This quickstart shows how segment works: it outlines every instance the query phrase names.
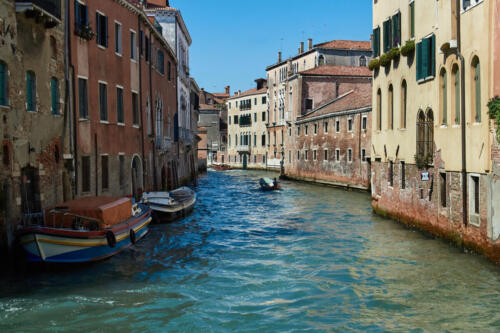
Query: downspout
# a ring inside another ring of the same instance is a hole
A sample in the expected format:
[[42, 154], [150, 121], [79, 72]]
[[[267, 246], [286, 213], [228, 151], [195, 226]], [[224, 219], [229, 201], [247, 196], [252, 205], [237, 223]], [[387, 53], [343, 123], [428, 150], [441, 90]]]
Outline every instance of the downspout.
[[462, 194], [463, 216], [463, 223], [466, 227], [468, 223], [468, 217], [467, 219], [468, 211], [467, 183], [466, 154], [466, 126], [465, 95], [465, 61], [463, 56], [461, 53], [461, 28], [460, 5], [460, 0], [456, 0], [457, 45], [457, 55], [460, 60], [461, 66], [460, 75], [461, 73], [461, 137], [462, 159]]
[[155, 118], [155, 112], [153, 112], [153, 101], [152, 94], [153, 96], [152, 77], [152, 35], [150, 30], [149, 33], [149, 53], [150, 57], [149, 66], [149, 90], [150, 92], [149, 97], [150, 105], [149, 103], [152, 123], [153, 139], [153, 145], [152, 149], [153, 153], [153, 182], [154, 190], [158, 189], [157, 179], [156, 156], [156, 150], [155, 141], [156, 135]]
[[[146, 162], [145, 155], [145, 146], [144, 127], [143, 104], [142, 76], [142, 68], [141, 55], [139, 55], [138, 63], [139, 65], [139, 106], [140, 120], [141, 138], [142, 160], [141, 162], [142, 166], [142, 178], [143, 190], [146, 183], [145, 160]], [[141, 36], [140, 16], [138, 14], [138, 26], [139, 36]], [[143, 46], [145, 42], [144, 38], [142, 39], [140, 48], [144, 51]], [[145, 37], [144, 31], [143, 36]]]
[[[74, 169], [73, 178], [74, 182], [73, 193], [73, 197], [76, 197], [78, 193], [78, 173], [79, 169], [78, 165], [78, 161], [77, 122], [76, 100], [75, 95], [76, 97], [75, 84], [76, 86], [75, 77], [75, 69], [72, 60], [72, 54], [71, 49], [72, 49], [70, 33], [70, 24], [68, 24], [66, 34], [67, 32], [67, 41], [68, 63], [69, 68], [71, 68], [72, 82], [71, 93], [72, 95], [71, 102], [73, 110], [73, 119], [72, 123], [73, 131], [73, 165]], [[69, 21], [70, 15], [69, 6], [70, 0], [66, 0], [66, 21]]]

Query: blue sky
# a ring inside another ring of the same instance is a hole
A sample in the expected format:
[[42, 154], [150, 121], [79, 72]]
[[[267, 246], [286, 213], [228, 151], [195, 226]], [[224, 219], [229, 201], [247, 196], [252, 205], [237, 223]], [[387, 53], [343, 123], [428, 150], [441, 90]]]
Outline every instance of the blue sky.
[[170, 5], [181, 10], [185, 22], [190, 32], [193, 42], [190, 49], [190, 61], [191, 73], [200, 87], [213, 92], [221, 92], [226, 85], [231, 85], [231, 93], [239, 89], [243, 91], [254, 87], [254, 79], [265, 76], [265, 67], [277, 62], [277, 52], [282, 49], [284, 58], [297, 54], [300, 41], [304, 41], [307, 49], [307, 38], [313, 38], [313, 44], [336, 39], [369, 40], [372, 23], [372, 0], [311, 0], [305, 1], [289, 0], [170, 0]]

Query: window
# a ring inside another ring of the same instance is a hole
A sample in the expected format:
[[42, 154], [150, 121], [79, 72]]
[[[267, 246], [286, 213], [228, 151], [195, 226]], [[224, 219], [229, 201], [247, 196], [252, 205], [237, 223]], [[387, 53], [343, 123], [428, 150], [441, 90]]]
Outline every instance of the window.
[[262, 99], [262, 104], [266, 104], [266, 96], [263, 96]]
[[352, 156], [353, 158], [352, 154], [352, 150], [350, 147], [348, 150], [348, 162], [352, 162]]
[[254, 98], [254, 105], [257, 105], [257, 98]]
[[400, 174], [400, 187], [401, 189], [405, 189], [406, 187], [406, 168], [405, 163], [406, 162], [402, 161], [400, 163], [400, 169], [401, 167]]
[[391, 33], [392, 24], [391, 19], [388, 20], [384, 22], [383, 23], [383, 52], [385, 53], [389, 51], [392, 47], [392, 31]]
[[361, 160], [362, 162], [366, 162], [366, 149], [362, 148], [361, 151]]
[[359, 59], [359, 66], [362, 67], [366, 67], [367, 65], [367, 60], [365, 56], [361, 56]]
[[446, 71], [444, 68], [441, 70], [440, 77], [441, 89], [440, 96], [441, 116], [441, 124], [446, 126], [447, 122], [447, 78]]
[[[167, 63], [167, 76], [169, 81], [171, 81], [172, 77], [171, 67], [171, 63], [169, 60]], [[229, 106], [230, 108], [230, 104], [229, 102]]]
[[123, 88], [119, 87], [117, 87], [116, 90], [116, 95], [117, 115], [117, 123], [122, 124], [124, 123], [124, 119], [123, 100]]
[[8, 94], [8, 72], [7, 65], [3, 62], [0, 61], [0, 105], [5, 106], [9, 105]]
[[378, 89], [377, 94], [377, 130], [381, 131], [382, 129], [382, 102], [381, 91], [382, 90]]
[[418, 114], [417, 123], [417, 157], [422, 158], [432, 158], [433, 154], [433, 131], [434, 127], [433, 123], [434, 119], [432, 110], [428, 110], [426, 117], [421, 109]]
[[107, 104], [107, 85], [104, 83], [99, 83], [99, 95], [100, 115], [100, 120], [103, 121], [107, 121], [108, 119]]
[[125, 185], [125, 159], [124, 155], [119, 155], [119, 185], [121, 186]]
[[228, 119], [228, 124], [231, 125], [231, 116], [229, 116]]
[[59, 101], [60, 97], [59, 84], [57, 78], [53, 77], [51, 79], [51, 106], [52, 114], [57, 116], [60, 112], [60, 108]]
[[254, 155], [254, 163], [257, 163], [257, 155]]
[[308, 160], [308, 150], [305, 150], [304, 153], [304, 158], [307, 162]]
[[481, 122], [481, 98], [480, 65], [478, 57], [477, 56], [473, 58], [472, 65], [472, 74], [471, 72], [473, 78], [472, 83], [473, 84], [472, 91], [472, 95], [473, 103], [472, 108], [474, 112], [474, 118], [476, 123]]
[[145, 58], [148, 63], [150, 61], [151, 49], [151, 44], [150, 40], [146, 35], [145, 40]]
[[320, 55], [318, 61], [318, 65], [321, 66], [325, 64], [325, 59], [323, 55]]
[[293, 152], [289, 151], [288, 158], [288, 162], [291, 163], [292, 161], [292, 153]]
[[234, 118], [233, 124], [236, 125], [238, 124], [238, 116], [236, 115], [234, 115], [233, 120]]
[[428, 37], [421, 40], [423, 41], [416, 44], [416, 69], [417, 81], [424, 80], [435, 75], [435, 34]]
[[317, 150], [313, 150], [313, 160], [316, 161], [317, 159]]
[[348, 132], [351, 132], [353, 129], [353, 119], [351, 118], [350, 117], [347, 121]]
[[143, 56], [143, 52], [144, 46], [143, 47], [144, 41], [144, 31], [142, 30], [140, 30], [139, 35], [139, 50], [140, 56]]
[[480, 207], [480, 185], [479, 181], [480, 181], [478, 176], [471, 176], [471, 187], [470, 191], [472, 196], [472, 199], [470, 203], [472, 207], [471, 208], [471, 213], [474, 214], [478, 215], [480, 211], [479, 209]]
[[407, 125], [407, 84], [405, 80], [403, 80], [401, 88], [401, 125], [400, 123], [401, 128], [405, 129]]
[[101, 158], [101, 182], [102, 190], [106, 190], [109, 189], [109, 173], [108, 156], [106, 155], [102, 155]]
[[120, 23], [116, 22], [115, 23], [115, 53], [119, 54], [120, 56], [122, 53], [122, 26]]
[[132, 113], [133, 125], [139, 125], [139, 120], [138, 103], [138, 94], [134, 92], [132, 92]]
[[394, 110], [394, 105], [393, 90], [393, 86], [391, 85], [389, 86], [388, 97], [389, 110], [388, 125], [388, 129], [393, 130], [393, 126]]
[[308, 125], [305, 125], [305, 135], [308, 136]]
[[297, 151], [297, 159], [299, 162], [300, 158], [300, 151]]
[[257, 137], [255, 133], [254, 135], [254, 147], [258, 146], [257, 145]]
[[82, 119], [88, 119], [88, 97], [87, 84], [87, 80], [83, 78], [78, 78], [78, 87], [79, 91], [78, 95], [79, 103], [79, 118]]
[[362, 119], [362, 130], [366, 131], [367, 129], [367, 116], [363, 116]]
[[462, 0], [462, 8], [464, 11], [474, 6], [483, 1], [484, 0]]
[[26, 76], [26, 109], [29, 111], [36, 111], [36, 77], [34, 72], [32, 71], [27, 71]]
[[158, 71], [162, 74], [164, 74], [164, 54], [162, 50], [158, 50], [157, 53], [157, 67]]
[[130, 31], [130, 56], [132, 60], [137, 60], [137, 45], [136, 32], [132, 31]]
[[397, 47], [401, 46], [401, 13], [399, 12], [393, 16], [392, 17], [392, 25], [391, 29], [392, 35], [392, 47]]
[[322, 124], [324, 124], [324, 133], [327, 134], [328, 132], [328, 121], [326, 121]]
[[441, 207], [447, 207], [447, 184], [446, 173], [440, 173], [440, 199]]
[[97, 44], [103, 47], [107, 47], [108, 45], [108, 18], [104, 15], [98, 12], [96, 12], [96, 22], [97, 26], [96, 37]]
[[458, 65], [455, 64], [452, 69], [452, 76], [454, 87], [453, 91], [452, 92], [452, 101], [455, 112], [455, 124], [460, 124], [461, 113], [461, 109], [460, 107], [461, 103], [460, 82], [460, 74], [459, 70]]
[[409, 5], [409, 9], [410, 15], [409, 24], [410, 38], [414, 38], [415, 36], [415, 3], [413, 0]]
[[394, 185], [394, 165], [393, 161], [389, 161], [388, 178], [388, 182], [390, 187], [393, 187]]
[[257, 113], [254, 113], [254, 122], [257, 122]]
[[318, 125], [316, 124], [314, 124], [314, 135], [318, 135], [317, 134]]
[[324, 149], [324, 161], [328, 161], [328, 150], [326, 149]]
[[336, 162], [339, 162], [340, 160], [340, 149], [336, 149], [335, 152], [335, 158]]
[[297, 125], [297, 136], [301, 135], [300, 134], [300, 125]]
[[262, 121], [264, 122], [266, 119], [266, 112], [262, 112]]
[[88, 156], [83, 156], [81, 160], [82, 172], [82, 192], [90, 192], [91, 188], [90, 169], [91, 166], [90, 161], [90, 157]]
[[264, 146], [265, 146], [266, 142], [266, 134], [262, 134], [261, 139], [261, 145]]
[[78, 35], [81, 31], [81, 30], [89, 25], [88, 20], [88, 7], [85, 5], [75, 0], [75, 31]]
[[340, 120], [336, 120], [336, 133], [339, 133], [340, 131]]
[[372, 52], [374, 57], [378, 57], [380, 54], [380, 29], [381, 28], [377, 27], [373, 30]]
[[8, 144], [3, 144], [2, 151], [2, 157], [3, 165], [7, 167], [10, 165], [10, 157], [9, 148]]
[[313, 107], [313, 100], [311, 99], [305, 99], [305, 108], [306, 112], [311, 111]]

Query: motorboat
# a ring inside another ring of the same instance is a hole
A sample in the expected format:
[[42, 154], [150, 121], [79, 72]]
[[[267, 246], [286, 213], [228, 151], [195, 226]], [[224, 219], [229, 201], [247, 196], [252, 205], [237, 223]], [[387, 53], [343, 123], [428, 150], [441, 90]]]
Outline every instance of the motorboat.
[[266, 177], [259, 179], [259, 185], [260, 185], [262, 190], [267, 191], [279, 190], [280, 189], [280, 185], [277, 181], [276, 183], [271, 179], [267, 177]]
[[188, 187], [182, 187], [175, 190], [167, 192], [166, 191], [154, 192], [144, 192], [142, 196], [141, 202], [149, 207], [153, 212], [153, 220], [158, 223], [171, 222], [188, 215], [193, 209], [197, 198], [195, 192]]
[[40, 222], [35, 224], [32, 222], [22, 223], [16, 234], [21, 245], [25, 249], [28, 262], [73, 263], [80, 263], [91, 262], [106, 259], [133, 245], [146, 235], [151, 218], [151, 210], [144, 204], [133, 204], [131, 198], [101, 197], [87, 197], [66, 202], [46, 209]]

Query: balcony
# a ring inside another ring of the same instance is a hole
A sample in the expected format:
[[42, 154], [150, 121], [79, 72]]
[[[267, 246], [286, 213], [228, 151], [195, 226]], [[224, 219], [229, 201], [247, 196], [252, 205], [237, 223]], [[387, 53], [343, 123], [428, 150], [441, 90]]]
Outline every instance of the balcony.
[[61, 21], [61, 0], [16, 0], [16, 13], [24, 13], [27, 18], [34, 18], [37, 23], [43, 23], [46, 28], [52, 28], [58, 25]]
[[241, 153], [250, 153], [250, 149], [251, 149], [250, 145], [240, 145], [236, 147], [236, 150]]

